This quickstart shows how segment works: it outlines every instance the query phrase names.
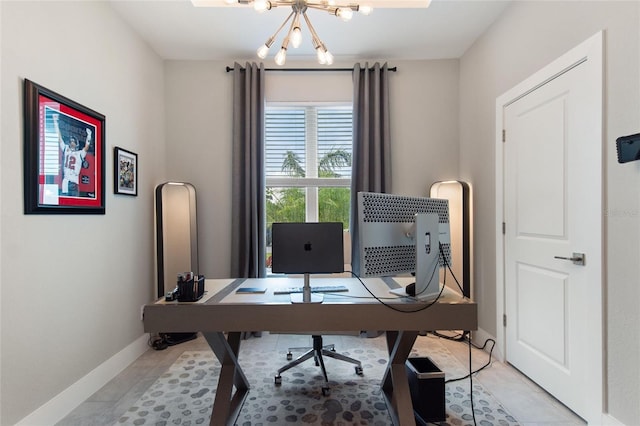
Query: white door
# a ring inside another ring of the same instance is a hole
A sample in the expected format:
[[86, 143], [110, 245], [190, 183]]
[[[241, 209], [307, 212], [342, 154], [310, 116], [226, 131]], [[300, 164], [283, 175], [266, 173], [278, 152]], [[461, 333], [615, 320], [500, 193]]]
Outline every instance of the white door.
[[580, 56], [568, 67], [565, 60], [551, 65], [542, 78], [516, 96], [502, 108], [504, 136], [503, 148], [504, 186], [504, 303], [506, 343], [505, 348], [506, 360], [582, 417], [591, 422], [598, 422], [602, 411], [602, 109], [602, 87], [601, 62]]

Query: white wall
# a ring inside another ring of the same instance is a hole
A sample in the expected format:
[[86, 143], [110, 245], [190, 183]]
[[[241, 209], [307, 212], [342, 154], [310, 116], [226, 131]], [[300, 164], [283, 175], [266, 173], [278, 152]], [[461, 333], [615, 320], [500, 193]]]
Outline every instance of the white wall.
[[494, 151], [495, 101], [497, 97], [550, 62], [600, 30], [605, 30], [605, 129], [604, 146], [606, 190], [604, 218], [606, 229], [606, 299], [607, 371], [608, 411], [612, 417], [626, 424], [636, 424], [640, 416], [640, 316], [638, 308], [640, 300], [640, 268], [638, 260], [640, 256], [640, 190], [640, 164], [616, 164], [615, 137], [640, 132], [639, 39], [639, 2], [610, 1], [596, 2], [516, 2], [506, 10], [496, 24], [465, 53], [460, 63], [460, 164], [462, 177], [473, 181], [475, 194], [475, 279], [480, 327], [492, 334], [496, 334], [495, 214]]
[[391, 121], [393, 192], [410, 195], [428, 196], [430, 187], [434, 182], [459, 178], [458, 163], [459, 152], [457, 118], [459, 114], [459, 98], [458, 94], [459, 60], [428, 60], [426, 61], [393, 61], [392, 65], [399, 67], [396, 75], [391, 77], [390, 85], [391, 95]]
[[[203, 61], [168, 61], [165, 66], [168, 156], [166, 175], [170, 180], [186, 180], [195, 185], [198, 195], [199, 258], [201, 273], [208, 277], [227, 277], [230, 269], [231, 178], [232, 74], [225, 71], [225, 67], [234, 65], [229, 62]], [[393, 192], [414, 195], [428, 195], [430, 184], [439, 180], [457, 178], [458, 174], [458, 60], [442, 60], [438, 61], [395, 61], [389, 66], [397, 66], [398, 70], [390, 76], [391, 100]], [[351, 100], [351, 74], [347, 72], [300, 73], [292, 72], [268, 72], [266, 76], [266, 96], [268, 101], [314, 100], [318, 101]], [[304, 65], [297, 63], [291, 66], [299, 67]]]
[[[165, 146], [164, 127], [164, 86], [162, 61], [116, 16], [106, 2], [24, 2], [2, 1], [1, 6], [1, 105], [0, 190], [3, 202], [0, 206], [1, 240], [0, 244], [1, 300], [2, 425], [14, 424], [70, 386], [143, 335], [140, 306], [154, 298], [153, 189], [164, 171]], [[22, 82], [25, 77], [106, 115], [105, 164], [106, 215], [23, 215], [23, 119]], [[137, 153], [140, 168], [138, 197], [114, 196], [113, 191], [113, 149], [116, 145]]]
[[228, 277], [230, 272], [231, 222], [231, 126], [233, 113], [232, 106], [232, 75], [226, 73], [225, 67], [228, 63], [203, 61], [189, 62], [178, 62], [168, 61], [165, 65], [167, 163], [164, 172], [167, 180], [185, 181], [194, 185], [197, 196], [197, 207], [199, 258], [200, 273], [209, 278]]

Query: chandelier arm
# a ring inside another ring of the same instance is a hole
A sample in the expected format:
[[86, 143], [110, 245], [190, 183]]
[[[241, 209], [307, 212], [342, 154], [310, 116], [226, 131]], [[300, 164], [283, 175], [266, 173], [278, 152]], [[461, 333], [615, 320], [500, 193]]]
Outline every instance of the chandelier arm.
[[314, 47], [316, 51], [319, 63], [323, 65], [326, 64], [331, 65], [333, 62], [333, 55], [331, 55], [326, 47], [319, 37], [306, 13], [302, 13], [312, 35], [312, 39]]
[[296, 2], [293, 0], [273, 0], [271, 1], [272, 7], [278, 7], [287, 6], [291, 7]]
[[305, 11], [302, 14], [312, 36], [312, 40], [315, 48], [317, 49], [319, 47], [323, 44], [320, 39], [309, 19]]
[[[282, 48], [287, 49], [291, 36], [292, 32], [295, 27], [296, 21], [295, 17], [290, 24], [289, 30], [286, 36], [283, 40], [283, 42], [281, 46]], [[290, 15], [285, 22], [286, 23], [291, 17], [291, 15]], [[292, 12], [292, 14], [296, 13], [296, 17], [297, 16], [299, 12]]]
[[292, 24], [294, 28], [296, 27], [300, 27], [300, 22], [299, 24], [300, 16], [301, 12], [299, 11], [293, 11], [295, 12], [295, 16], [293, 20]]
[[265, 44], [269, 47], [272, 45], [275, 39], [279, 33], [295, 13], [293, 10], [289, 15], [283, 22], [280, 26], [274, 33], [267, 41]]
[[339, 6], [325, 4], [321, 4], [307, 3], [307, 8], [312, 9], [324, 11], [328, 11], [330, 13], [335, 13], [335, 10], [337, 10]]
[[349, 9], [355, 12], [359, 11], [359, 4], [339, 4], [329, 5], [325, 3], [313, 3], [307, 2], [306, 4], [307, 8], [309, 8], [317, 10], [326, 11], [331, 14], [335, 15], [338, 9]]

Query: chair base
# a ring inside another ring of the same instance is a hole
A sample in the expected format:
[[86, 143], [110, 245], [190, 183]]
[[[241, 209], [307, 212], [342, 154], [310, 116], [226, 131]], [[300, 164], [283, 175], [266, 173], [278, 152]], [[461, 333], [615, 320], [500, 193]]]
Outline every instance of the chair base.
[[[290, 369], [313, 357], [317, 366], [320, 366], [325, 380], [325, 384], [322, 388], [322, 392], [324, 396], [328, 396], [330, 392], [328, 377], [324, 363], [323, 356], [324, 356], [351, 363], [356, 365], [355, 372], [358, 375], [363, 375], [362, 365], [360, 361], [336, 352], [332, 345], [325, 347], [323, 345], [322, 336], [318, 335], [313, 335], [313, 348], [308, 351], [296, 359], [287, 364], [278, 370], [274, 380], [277, 387], [282, 383], [281, 373]], [[287, 355], [289, 357], [290, 353]]]

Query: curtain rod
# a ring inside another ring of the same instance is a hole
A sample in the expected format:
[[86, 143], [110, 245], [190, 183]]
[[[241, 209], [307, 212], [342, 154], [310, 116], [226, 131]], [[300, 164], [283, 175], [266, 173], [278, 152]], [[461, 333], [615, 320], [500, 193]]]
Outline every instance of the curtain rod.
[[[305, 72], [316, 72], [341, 71], [339, 72], [353, 71], [353, 68], [265, 68], [265, 71], [281, 71], [288, 72], [286, 71]], [[227, 66], [226, 68], [226, 72], [231, 72], [235, 68]], [[397, 72], [397, 67], [391, 67], [387, 69], [393, 72]]]

